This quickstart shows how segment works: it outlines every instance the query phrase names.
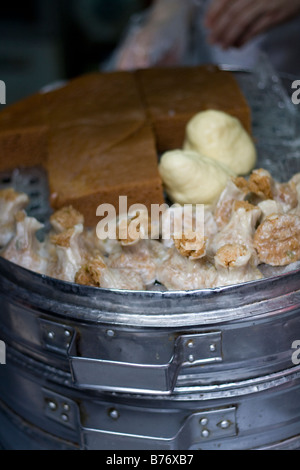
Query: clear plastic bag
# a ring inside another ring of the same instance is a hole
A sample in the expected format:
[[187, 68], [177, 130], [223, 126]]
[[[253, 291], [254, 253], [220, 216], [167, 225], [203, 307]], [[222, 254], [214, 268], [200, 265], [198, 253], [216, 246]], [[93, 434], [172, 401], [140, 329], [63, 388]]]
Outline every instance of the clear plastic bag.
[[117, 49], [111, 58], [104, 67], [107, 70], [132, 70], [145, 67], [180, 65], [186, 64], [188, 56], [188, 52], [191, 36], [191, 14], [192, 10], [195, 6], [194, 0], [187, 0], [184, 2], [176, 0], [161, 0], [159, 9], [155, 6], [138, 15], [134, 15], [131, 19], [126, 32]]

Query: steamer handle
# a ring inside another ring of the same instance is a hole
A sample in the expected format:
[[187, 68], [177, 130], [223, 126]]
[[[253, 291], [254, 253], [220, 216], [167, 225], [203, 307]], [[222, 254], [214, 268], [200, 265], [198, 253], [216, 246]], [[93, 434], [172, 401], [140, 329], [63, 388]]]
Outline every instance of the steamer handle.
[[[130, 449], [143, 450], [177, 450], [198, 449], [204, 447], [212, 440], [221, 442], [223, 439], [237, 436], [238, 432], [237, 419], [237, 405], [228, 405], [227, 407], [194, 412], [186, 417], [181, 427], [170, 437], [158, 437], [147, 435], [139, 435], [134, 432], [127, 434], [119, 431], [117, 416], [122, 417], [122, 410], [117, 407], [110, 412], [114, 414], [115, 424], [115, 431], [111, 431], [98, 429], [81, 428], [81, 441], [83, 450], [99, 450], [103, 449], [108, 450], [113, 449], [126, 450]], [[134, 430], [134, 419], [130, 427]]]
[[174, 353], [169, 363], [160, 365], [131, 363], [90, 358], [78, 357], [76, 354], [76, 347], [75, 336], [73, 339], [69, 351], [69, 360], [73, 381], [75, 385], [86, 389], [103, 390], [111, 390], [123, 392], [131, 392], [161, 394], [168, 394], [172, 393], [175, 387], [180, 368], [203, 364], [209, 364], [222, 361], [221, 340], [221, 332], [211, 332], [192, 335], [182, 335], [177, 338], [174, 347]]

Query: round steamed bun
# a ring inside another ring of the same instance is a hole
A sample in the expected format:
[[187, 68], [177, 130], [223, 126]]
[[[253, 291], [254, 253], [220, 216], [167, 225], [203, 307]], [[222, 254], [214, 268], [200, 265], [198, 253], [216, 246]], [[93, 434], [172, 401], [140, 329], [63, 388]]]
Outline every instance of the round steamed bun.
[[239, 120], [224, 112], [212, 110], [197, 113], [189, 122], [186, 129], [186, 137], [184, 145], [184, 150], [192, 150], [218, 161], [229, 168], [235, 173], [239, 175], [246, 175], [255, 167], [257, 156], [255, 146], [251, 138], [242, 125]]
[[159, 166], [159, 171], [163, 181], [165, 189], [168, 195], [173, 202], [181, 204], [211, 204], [218, 198], [226, 185], [229, 178], [233, 176], [232, 172], [214, 160], [200, 155], [196, 152], [192, 151], [175, 150], [166, 152], [161, 158]]

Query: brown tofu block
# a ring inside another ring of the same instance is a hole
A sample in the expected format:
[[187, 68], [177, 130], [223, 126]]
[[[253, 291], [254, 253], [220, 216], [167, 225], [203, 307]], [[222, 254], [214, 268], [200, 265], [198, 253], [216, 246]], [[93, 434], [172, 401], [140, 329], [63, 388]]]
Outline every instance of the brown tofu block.
[[209, 65], [196, 67], [158, 68], [142, 70], [137, 71], [136, 74], [146, 107], [148, 115], [153, 125], [156, 136], [158, 151], [161, 152], [182, 147], [184, 139], [186, 123], [198, 112], [209, 109], [222, 110], [239, 119], [247, 131], [251, 134], [251, 115], [249, 106], [234, 77], [230, 72], [222, 71], [218, 67]]
[[41, 166], [45, 167], [46, 165], [48, 154], [47, 146], [48, 142], [48, 128], [46, 127], [26, 129], [16, 131], [9, 131], [0, 133], [0, 171], [12, 170], [16, 168], [27, 167]]
[[0, 132], [10, 131], [10, 132], [42, 127], [46, 124], [47, 110], [47, 104], [45, 100], [45, 95], [40, 93], [36, 93], [16, 103], [6, 107], [0, 112]]
[[110, 73], [92, 73], [81, 76], [70, 81], [67, 86], [46, 94], [45, 99], [47, 103], [47, 119], [50, 126], [63, 126], [72, 123], [79, 123], [96, 122], [103, 125], [130, 120], [138, 120], [143, 121], [147, 118], [140, 94], [133, 74], [129, 72], [112, 72]]
[[48, 128], [46, 124], [46, 108], [43, 94], [35, 94], [4, 109], [0, 114], [0, 171], [9, 170], [23, 166], [32, 166], [45, 164], [45, 160], [47, 156], [47, 134]]
[[62, 126], [67, 126], [71, 123], [85, 124], [94, 122], [105, 125], [130, 120], [139, 120], [144, 123], [146, 116], [140, 94], [137, 87], [134, 75], [128, 72], [114, 72], [110, 73], [97, 73], [87, 74], [70, 81], [66, 86], [48, 93], [37, 93], [6, 108], [0, 114], [0, 171], [11, 169], [20, 166], [46, 165], [47, 151], [47, 140], [49, 129]]
[[151, 129], [146, 125], [135, 121], [124, 123], [118, 123], [113, 126], [81, 125], [68, 127], [56, 131], [50, 140], [48, 166], [50, 186], [53, 207], [57, 209], [66, 205], [71, 205], [84, 214], [86, 225], [95, 226], [100, 219], [96, 215], [97, 207], [101, 204], [112, 204], [118, 212], [119, 202], [119, 196], [128, 196], [128, 208], [133, 204], [137, 203], [144, 204], [150, 210], [151, 204], [160, 204], [164, 203], [162, 185], [157, 166], [157, 154]]

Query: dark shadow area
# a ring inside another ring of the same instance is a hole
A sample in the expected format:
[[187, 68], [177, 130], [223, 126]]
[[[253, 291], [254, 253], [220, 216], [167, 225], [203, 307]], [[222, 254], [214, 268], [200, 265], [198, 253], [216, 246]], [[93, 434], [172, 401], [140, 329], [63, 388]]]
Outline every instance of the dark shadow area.
[[146, 0], [116, 0], [112, 2], [105, 0], [30, 0], [22, 1], [13, 0], [1, 3], [0, 26], [1, 31], [0, 46], [0, 79], [6, 83], [6, 103], [10, 104], [44, 87], [57, 81], [68, 79], [89, 71], [96, 70], [110, 57], [125, 30], [131, 15], [142, 10], [150, 3]]

